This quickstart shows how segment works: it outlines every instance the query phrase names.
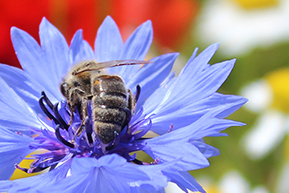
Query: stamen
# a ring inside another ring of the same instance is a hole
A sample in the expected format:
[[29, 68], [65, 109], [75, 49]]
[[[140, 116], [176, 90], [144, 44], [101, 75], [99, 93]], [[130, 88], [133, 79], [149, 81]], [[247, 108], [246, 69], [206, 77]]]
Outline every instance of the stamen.
[[15, 166], [15, 168], [20, 170], [24, 172], [29, 174], [39, 172], [44, 170], [48, 167], [42, 168], [41, 167], [29, 168], [29, 169], [21, 167], [17, 164], [13, 165]]
[[130, 121], [131, 125], [131, 127], [132, 127], [137, 124], [134, 122], [138, 120], [141, 119], [141, 116], [143, 116], [143, 107], [141, 107], [137, 113], [132, 116]]
[[136, 140], [140, 138], [146, 134], [150, 129], [152, 125], [152, 122], [151, 119], [148, 125], [149, 126], [144, 127], [146, 128], [144, 129], [138, 133], [134, 135], [133, 135], [135, 139]]
[[166, 132], [169, 133], [174, 129], [174, 126], [171, 122], [171, 124], [168, 131]]
[[60, 115], [58, 109], [58, 104], [60, 103], [56, 103], [53, 107], [53, 111], [57, 119], [58, 120], [61, 127], [62, 128], [64, 128], [67, 132], [69, 127], [67, 124]]
[[44, 91], [41, 92], [41, 93], [44, 98], [44, 99], [46, 103], [50, 108], [52, 111], [53, 109], [53, 105], [49, 99], [48, 98]]
[[55, 129], [55, 134], [59, 141], [61, 142], [65, 145], [71, 148], [74, 148], [74, 144], [70, 143], [63, 138], [60, 133], [59, 128], [61, 126], [57, 125]]
[[28, 173], [29, 170], [27, 168], [23, 168], [18, 165], [19, 164], [14, 164], [15, 168], [20, 170], [26, 173]]
[[127, 127], [124, 127], [119, 134], [120, 139], [121, 138], [126, 134], [127, 134]]
[[135, 104], [138, 100], [140, 95], [141, 89], [140, 85], [137, 85], [136, 88], [136, 93], [134, 97]]
[[145, 119], [141, 119], [137, 122], [132, 125], [131, 128], [131, 132], [133, 133], [137, 131], [140, 125], [142, 125], [149, 120], [152, 120], [150, 118], [154, 115], [149, 116], [149, 117]]
[[55, 121], [57, 125], [58, 122], [56, 118], [52, 115], [46, 107], [43, 102], [44, 98], [44, 96], [41, 96], [39, 100], [39, 104], [44, 113], [49, 117], [47, 118], [49, 118]]
[[153, 165], [157, 165], [159, 162], [160, 161], [159, 158], [156, 158], [153, 163], [152, 161], [150, 164]]
[[125, 120], [123, 125], [124, 127], [128, 125], [131, 119], [132, 115], [131, 110], [129, 108], [125, 108], [124, 110], [126, 114], [126, 120]]
[[137, 159], [132, 160], [133, 163], [140, 165], [144, 165], [143, 162]]

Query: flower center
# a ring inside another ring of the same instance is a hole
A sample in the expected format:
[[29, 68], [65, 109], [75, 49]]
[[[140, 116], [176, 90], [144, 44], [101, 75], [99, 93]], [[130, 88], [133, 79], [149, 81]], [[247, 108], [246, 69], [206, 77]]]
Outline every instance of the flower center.
[[[114, 139], [108, 143], [103, 143], [97, 135], [93, 128], [92, 111], [90, 107], [90, 103], [88, 103], [88, 115], [83, 122], [76, 108], [75, 112], [70, 112], [66, 101], [62, 101], [58, 103], [54, 104], [49, 100], [46, 94], [42, 91], [42, 95], [39, 100], [39, 105], [48, 118], [42, 120], [45, 126], [41, 133], [36, 137], [34, 143], [29, 145], [31, 149], [44, 149], [49, 151], [43, 154], [33, 154], [35, 161], [30, 165], [30, 169], [22, 168], [18, 165], [15, 167], [24, 171], [24, 172], [31, 173], [37, 172], [47, 168], [54, 169], [58, 163], [64, 162], [76, 156], [81, 157], [93, 157], [97, 159], [107, 154], [111, 154], [115, 153], [125, 158], [129, 162], [133, 162], [137, 164], [143, 164], [145, 163], [136, 159], [136, 154], [130, 156], [130, 153], [142, 150], [145, 145], [145, 141], [142, 137], [151, 129], [151, 120], [143, 115], [141, 110], [131, 118], [130, 124], [122, 129], [120, 133], [114, 132]], [[70, 125], [71, 113], [74, 113], [73, 118]]]

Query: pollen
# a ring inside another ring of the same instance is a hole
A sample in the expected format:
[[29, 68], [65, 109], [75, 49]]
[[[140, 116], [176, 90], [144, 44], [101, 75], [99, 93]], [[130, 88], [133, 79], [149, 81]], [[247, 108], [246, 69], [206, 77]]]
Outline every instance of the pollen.
[[[18, 165], [23, 168], [29, 168], [31, 164], [32, 164], [35, 159], [32, 158], [31, 155], [36, 154], [44, 153], [48, 151], [47, 150], [41, 149], [39, 149], [27, 155]], [[19, 169], [15, 169], [15, 170], [10, 179], [11, 180], [19, 179], [27, 177], [36, 176], [34, 175], [39, 175], [41, 173], [45, 173], [46, 171], [44, 170], [40, 172], [34, 173], [27, 173]]]
[[265, 77], [265, 78], [269, 84], [273, 93], [273, 100], [271, 105], [272, 107], [285, 113], [289, 113], [289, 68], [285, 68], [278, 70], [271, 73], [266, 76]]

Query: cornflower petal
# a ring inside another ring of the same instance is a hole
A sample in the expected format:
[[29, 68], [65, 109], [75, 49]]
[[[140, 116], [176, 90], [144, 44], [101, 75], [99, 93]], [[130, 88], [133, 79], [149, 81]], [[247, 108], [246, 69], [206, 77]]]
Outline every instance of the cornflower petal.
[[43, 114], [42, 113], [44, 112], [40, 109], [38, 101], [40, 96], [40, 92], [44, 90], [43, 86], [42, 86], [37, 82], [28, 74], [24, 71], [18, 68], [13, 67], [8, 65], [0, 64], [0, 76], [5, 82], [8, 86], [14, 90], [16, 94], [26, 102], [31, 109], [37, 113]]
[[220, 155], [220, 151], [216, 148], [207, 144], [202, 140], [194, 140], [189, 142], [194, 145], [194, 146], [198, 148], [201, 153], [207, 158], [208, 158]]
[[[40, 37], [45, 39], [44, 35], [51, 36], [51, 44], [57, 45], [58, 55], [64, 55], [59, 62], [55, 63], [53, 59], [55, 52], [50, 50], [53, 49], [53, 45], [49, 45], [49, 42], [42, 40], [44, 48], [40, 47], [35, 39], [25, 32], [21, 30], [14, 27], [11, 30], [11, 36], [14, 48], [17, 55], [19, 61], [23, 69], [41, 85], [46, 88], [45, 90], [51, 99], [55, 102], [63, 98], [60, 92], [55, 92], [56, 88], [58, 90], [59, 84], [61, 80], [60, 73], [55, 73], [56, 69], [60, 68], [58, 69], [62, 72], [67, 70], [68, 52], [68, 46], [66, 42], [61, 41], [62, 38], [64, 38], [58, 30], [44, 19], [43, 19], [41, 23], [41, 27]], [[56, 37], [61, 36], [63, 37]], [[47, 31], [47, 33], [44, 32]], [[66, 59], [66, 61], [63, 60]], [[64, 67], [61, 66], [64, 65]]]
[[75, 64], [77, 62], [76, 58], [78, 54], [80, 49], [80, 45], [82, 44], [83, 40], [82, 30], [77, 30], [77, 31], [74, 35], [71, 41], [69, 50], [70, 64]]
[[[14, 163], [19, 163], [26, 155], [27, 155], [33, 151], [33, 150], [29, 149], [29, 145], [33, 140], [34, 139], [20, 134], [14, 133], [8, 130], [1, 128], [0, 131], [0, 150], [1, 148], [0, 157], [1, 157], [0, 162], [0, 180], [5, 180], [10, 178], [13, 173], [15, 169]], [[0, 190], [2, 191], [1, 187]]]
[[149, 179], [146, 173], [140, 170], [133, 164], [129, 163], [123, 158], [115, 154], [102, 157], [97, 160], [93, 158], [75, 158], [72, 163], [71, 170], [71, 176], [67, 177], [67, 178], [60, 181], [56, 184], [47, 189], [46, 192], [60, 191], [63, 192], [101, 192], [104, 190], [107, 192], [132, 192], [129, 183], [136, 181], [140, 179]]
[[159, 134], [167, 133], [168, 129], [162, 126], [167, 125], [173, 124], [174, 128], [177, 129], [188, 125], [196, 121], [203, 115], [208, 112], [212, 111], [217, 108], [221, 108], [223, 110], [215, 117], [223, 118], [229, 115], [239, 109], [242, 105], [246, 103], [247, 99], [238, 96], [230, 95], [224, 95], [216, 93], [211, 96], [197, 102], [189, 104], [183, 107], [175, 108], [171, 107], [170, 111], [165, 111], [167, 114], [155, 116], [152, 119], [154, 123], [152, 130]]
[[137, 28], [124, 43], [124, 47], [120, 55], [120, 58], [125, 59], [129, 59], [134, 58], [139, 60], [143, 60], [147, 54], [148, 51], [151, 45], [153, 37], [152, 25], [151, 21], [146, 21]]
[[194, 192], [198, 192], [205, 193], [205, 191], [198, 183], [192, 175], [187, 172], [169, 171], [165, 171], [164, 174], [170, 178], [170, 181], [176, 183], [184, 192], [188, 193], [188, 189]]
[[121, 35], [117, 26], [113, 19], [109, 16], [107, 16], [102, 24], [99, 28], [97, 34], [94, 47], [95, 47], [95, 53], [96, 59], [98, 62], [102, 62], [106, 61], [119, 59], [119, 58], [123, 44], [123, 41]]
[[[47, 88], [50, 88], [55, 91], [59, 86], [62, 77], [64, 73], [66, 73], [68, 68], [70, 67], [69, 62], [69, 58], [68, 54], [69, 52], [69, 48], [67, 43], [64, 37], [59, 30], [55, 27], [49, 22], [48, 22], [46, 18], [43, 18], [41, 22], [39, 30], [39, 34], [41, 45], [42, 51], [46, 57], [45, 58], [46, 66], [48, 70], [47, 72], [50, 76], [50, 81], [47, 81], [49, 87]], [[60, 100], [62, 96], [60, 94], [59, 98]]]
[[[162, 84], [153, 94], [152, 97], [148, 98], [144, 105], [144, 114], [149, 115], [155, 114], [156, 116], [152, 117], [153, 125], [152, 130], [159, 134], [163, 134], [169, 130], [162, 126], [173, 124], [175, 129], [186, 126], [192, 123], [201, 117], [201, 116], [217, 107], [223, 106], [224, 112], [221, 113], [220, 117], [227, 116], [243, 105], [247, 100], [241, 97], [223, 95], [216, 93], [216, 91], [226, 79], [232, 69], [235, 60], [225, 62], [212, 65], [208, 65], [208, 58], [210, 59], [216, 50], [218, 45], [211, 46], [195, 57], [195, 53], [191, 58], [179, 76], [166, 82], [166, 84]], [[197, 66], [200, 68], [192, 68]], [[156, 103], [155, 99], [159, 100]]]
[[231, 126], [241, 126], [244, 124], [229, 120], [215, 118], [215, 115], [220, 111], [215, 111], [206, 114], [198, 120], [192, 124], [188, 126], [178, 129], [162, 135], [158, 137], [145, 140], [146, 144], [144, 151], [154, 159], [159, 159], [161, 163], [164, 162], [169, 162], [179, 160], [176, 165], [176, 170], [181, 171], [185, 171], [194, 170], [209, 166], [207, 158], [218, 154], [217, 150], [213, 149], [209, 146], [204, 146], [201, 148], [199, 141], [204, 137], [218, 134], [225, 129]]
[[173, 161], [179, 160], [173, 168], [178, 171], [185, 171], [194, 170], [202, 168], [209, 166], [209, 163], [206, 157], [195, 146], [188, 142], [183, 142], [179, 141], [173, 142], [169, 142], [165, 141], [157, 140], [157, 142], [146, 142], [148, 143], [146, 148], [147, 148], [151, 148], [146, 151], [146, 149], [144, 151], [154, 159], [158, 159], [160, 163], [172, 162]]
[[95, 56], [94, 52], [92, 48], [87, 41], [84, 40], [81, 45], [81, 48], [78, 55], [78, 59], [77, 62], [85, 60], [95, 60]]
[[[70, 62], [70, 67], [71, 67], [79, 62], [86, 60], [94, 60], [95, 58], [94, 53], [91, 47], [87, 42], [88, 41], [83, 40], [82, 30], [78, 30], [75, 34], [71, 42], [71, 45], [69, 50]], [[71, 68], [68, 68], [67, 67], [65, 75], [69, 70]]]
[[135, 94], [135, 85], [139, 84], [141, 88], [141, 94], [138, 100], [137, 106], [136, 109], [137, 110], [142, 106], [145, 101], [160, 85], [167, 77], [171, 71], [174, 63], [176, 59], [179, 54], [177, 53], [172, 53], [168, 54], [165, 54], [149, 60], [153, 63], [144, 65], [142, 68], [138, 70], [136, 74], [130, 78], [129, 82], [127, 82], [127, 87], [130, 88]]
[[[151, 45], [153, 36], [152, 27], [151, 21], [147, 21], [138, 27], [132, 34], [125, 42], [121, 51], [119, 58], [124, 59], [134, 59], [143, 60], [145, 57]], [[129, 82], [130, 78], [137, 72], [141, 65], [135, 65], [131, 66], [124, 66], [108, 69], [110, 73], [115, 74], [117, 74], [121, 76], [125, 83]]]
[[14, 180], [13, 181], [9, 180], [0, 181], [0, 189], [1, 191], [5, 191], [13, 193], [38, 192], [47, 192], [45, 187], [58, 183], [58, 181], [66, 177], [68, 171], [70, 167], [71, 162], [68, 162], [51, 171], [46, 173], [40, 174], [36, 176]]
[[150, 193], [150, 192], [154, 193], [165, 192], [163, 188], [167, 186], [168, 178], [167, 176], [163, 174], [163, 170], [174, 165], [176, 163], [174, 162], [170, 162], [172, 163], [168, 163], [160, 165], [148, 165], [144, 166], [140, 165], [136, 167], [148, 175], [150, 179], [146, 180], [147, 179], [138, 179], [138, 181], [130, 183], [130, 185], [132, 188], [133, 192], [140, 193]]
[[13, 89], [8, 86], [4, 80], [0, 78], [0, 107], [1, 105], [0, 114], [0, 124], [2, 128], [2, 129], [6, 129], [14, 131], [28, 132], [32, 132], [32, 128], [38, 130], [39, 128], [40, 123], [38, 122], [36, 113], [31, 109], [23, 99], [15, 93]]

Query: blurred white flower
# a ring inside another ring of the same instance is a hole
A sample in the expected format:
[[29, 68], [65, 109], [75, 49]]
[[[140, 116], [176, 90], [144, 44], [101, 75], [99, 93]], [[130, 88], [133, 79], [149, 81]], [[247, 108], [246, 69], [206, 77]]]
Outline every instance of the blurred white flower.
[[287, 160], [287, 162], [283, 167], [281, 171], [281, 173], [278, 180], [277, 188], [276, 192], [281, 193], [288, 193], [289, 189], [289, 185], [288, 181], [289, 177], [289, 163]]
[[234, 2], [227, 0], [208, 0], [205, 4], [200, 17], [197, 32], [199, 38], [207, 44], [214, 42], [222, 42], [222, 53], [228, 55], [234, 55], [243, 54], [258, 46], [269, 46], [276, 43], [289, 40], [289, 25], [287, 25], [289, 20], [289, 0], [279, 0], [279, 4], [275, 6], [261, 9], [255, 9], [247, 10], [243, 9]]
[[267, 155], [275, 149], [282, 141], [288, 131], [289, 127], [289, 69], [280, 69], [269, 74], [263, 79], [252, 83], [245, 87], [241, 92], [243, 96], [247, 97], [249, 101], [244, 107], [253, 112], [261, 114], [257, 120], [250, 130], [246, 133], [241, 143], [244, 147], [246, 152], [250, 158], [255, 159], [261, 159]]
[[248, 181], [241, 175], [241, 173], [236, 170], [231, 170], [224, 174], [220, 181], [214, 181], [208, 176], [198, 179], [202, 184], [207, 193], [269, 193], [269, 192], [265, 186], [261, 185], [260, 185], [252, 187]]

